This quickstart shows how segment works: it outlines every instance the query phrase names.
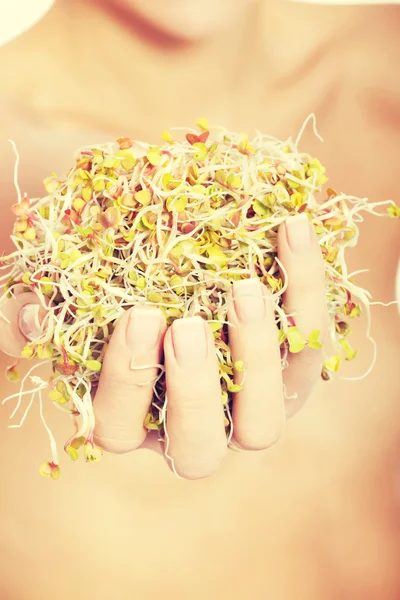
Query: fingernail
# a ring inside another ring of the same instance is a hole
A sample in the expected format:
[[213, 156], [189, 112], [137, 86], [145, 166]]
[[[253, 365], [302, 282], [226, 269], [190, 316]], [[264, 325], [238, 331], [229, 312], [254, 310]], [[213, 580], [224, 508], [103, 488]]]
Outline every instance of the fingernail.
[[141, 355], [155, 349], [159, 340], [161, 328], [161, 315], [159, 310], [150, 308], [134, 308], [131, 312], [128, 322], [126, 332], [126, 339], [127, 345], [135, 355]]
[[310, 249], [311, 243], [310, 229], [308, 217], [303, 213], [288, 217], [285, 222], [286, 227], [287, 239], [290, 248], [293, 252], [300, 253], [308, 251]]
[[233, 287], [234, 306], [238, 319], [244, 323], [249, 323], [254, 321], [263, 319], [265, 315], [265, 306], [263, 296], [263, 289], [259, 280], [255, 278], [234, 282]]
[[39, 316], [40, 306], [37, 304], [27, 304], [20, 309], [18, 320], [18, 325], [21, 332], [29, 341], [33, 341], [42, 335], [41, 325], [40, 323]]
[[182, 367], [190, 367], [204, 360], [207, 356], [207, 341], [204, 321], [200, 316], [183, 318], [174, 321], [172, 327], [172, 334], [175, 356], [178, 364]]

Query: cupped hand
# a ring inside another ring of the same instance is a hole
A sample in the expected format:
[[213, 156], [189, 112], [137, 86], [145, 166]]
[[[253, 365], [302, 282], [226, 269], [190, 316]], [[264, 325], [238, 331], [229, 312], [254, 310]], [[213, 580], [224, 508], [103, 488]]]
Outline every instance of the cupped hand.
[[[166, 455], [168, 462], [180, 476], [190, 479], [206, 478], [219, 468], [228, 450], [226, 437], [217, 358], [212, 330], [201, 317], [182, 318], [167, 327], [163, 314], [156, 308], [135, 307], [127, 311], [119, 321], [108, 346], [94, 403], [96, 420], [95, 441], [106, 451], [117, 453], [129, 452], [149, 443], [149, 434], [143, 424], [152, 400], [153, 384], [158, 373], [157, 364], [164, 363], [168, 403], [167, 416], [167, 441], [156, 443]], [[266, 287], [256, 278], [235, 282], [228, 296], [229, 345], [233, 361], [243, 360], [245, 371], [244, 388], [233, 395], [232, 419], [234, 444], [245, 450], [263, 450], [276, 443], [283, 434], [286, 418], [295, 414], [303, 404], [320, 375], [322, 351], [306, 347], [299, 353], [289, 354], [287, 367], [282, 371], [280, 350], [274, 316], [274, 302]], [[278, 256], [288, 278], [288, 286], [284, 294], [285, 308], [295, 316], [296, 327], [306, 336], [313, 330], [319, 329], [323, 340], [327, 331], [327, 313], [324, 265], [318, 241], [311, 224], [305, 215], [297, 215], [286, 220], [278, 231]], [[17, 355], [28, 339], [34, 339], [39, 317], [38, 300], [34, 293], [23, 293], [1, 306], [0, 333], [0, 347], [6, 354]], [[239, 372], [237, 382], [241, 383], [243, 374]]]

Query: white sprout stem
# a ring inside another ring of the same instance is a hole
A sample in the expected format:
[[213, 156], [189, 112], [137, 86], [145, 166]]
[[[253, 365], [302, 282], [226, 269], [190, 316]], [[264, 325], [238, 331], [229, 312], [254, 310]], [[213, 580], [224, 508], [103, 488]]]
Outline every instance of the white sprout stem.
[[[316, 229], [325, 263], [326, 287], [330, 340], [340, 357], [343, 353], [340, 343], [348, 325], [346, 317], [359, 300], [367, 312], [367, 338], [371, 340], [369, 307], [373, 305], [390, 306], [397, 302], [370, 302], [370, 294], [351, 281], [361, 270], [348, 274], [344, 252], [357, 243], [364, 212], [383, 216], [382, 207], [391, 206], [390, 213], [395, 215], [397, 208], [393, 201], [369, 203], [366, 198], [328, 192], [326, 199], [319, 203], [317, 196], [325, 179], [323, 166], [309, 155], [297, 152], [306, 127], [311, 123], [316, 136], [323, 142], [317, 131], [315, 115], [311, 114], [305, 121], [296, 139], [283, 141], [258, 132], [251, 143], [246, 136], [218, 127], [211, 129], [209, 141], [196, 147], [189, 141], [167, 143], [161, 148], [128, 139], [132, 159], [125, 168], [120, 142], [84, 148], [75, 153], [77, 165], [70, 170], [65, 179], [50, 176], [45, 183], [49, 196], [24, 201], [17, 186], [18, 154], [14, 174], [20, 206], [16, 212], [20, 214], [12, 238], [17, 250], [2, 260], [0, 281], [5, 289], [0, 305], [24, 283], [37, 295], [46, 312], [41, 337], [28, 343], [25, 351], [45, 355], [50, 351], [56, 374], [51, 379], [65, 384], [69, 399], [68, 407], [56, 404], [61, 411], [79, 413], [78, 435], [90, 436], [96, 426], [91, 395], [96, 386], [109, 339], [117, 322], [127, 309], [136, 305], [155, 306], [164, 311], [169, 326], [175, 318], [197, 315], [221, 327], [215, 333], [217, 359], [220, 365], [228, 366], [229, 373], [219, 369], [224, 392], [237, 377], [225, 334], [234, 325], [226, 320], [230, 301], [226, 295], [235, 280], [258, 276], [268, 288], [274, 302], [276, 328], [281, 340], [281, 368], [288, 364], [290, 327], [297, 315], [289, 313], [282, 300], [289, 284], [287, 272], [277, 256], [277, 231], [289, 215], [304, 211]], [[140, 385], [153, 385], [154, 399], [150, 417], [158, 410], [160, 424], [164, 423], [166, 454], [176, 472], [169, 450], [169, 440], [166, 421], [168, 400], [162, 378], [166, 374], [163, 365], [135, 366], [130, 368], [158, 368], [157, 377]], [[233, 430], [229, 396], [223, 412], [230, 423], [228, 443], [232, 440]], [[26, 376], [22, 381], [14, 416], [28, 392], [24, 391]], [[20, 423], [24, 422], [34, 400], [33, 395]], [[246, 370], [240, 383], [245, 384]], [[41, 393], [41, 386], [31, 393]]]
[[15, 189], [17, 193], [18, 203], [20, 203], [22, 199], [22, 197], [18, 181], [18, 171], [20, 158], [15, 142], [12, 140], [8, 140], [9, 142], [12, 146], [16, 158], [14, 166], [14, 181], [13, 181]]
[[13, 419], [20, 407], [24, 393], [24, 387], [26, 380], [30, 377], [32, 372], [38, 368], [43, 366], [52, 362], [51, 360], [45, 360], [33, 366], [24, 377], [21, 382], [20, 391], [16, 394], [11, 395], [4, 399], [2, 403], [6, 402], [12, 398], [17, 397], [18, 401], [12, 413], [9, 418]]
[[52, 461], [55, 465], [59, 464], [57, 445], [54, 437], [50, 429], [47, 424], [43, 414], [43, 407], [42, 394], [40, 390], [38, 391], [39, 397], [40, 417], [49, 437], [50, 444], [52, 456]]

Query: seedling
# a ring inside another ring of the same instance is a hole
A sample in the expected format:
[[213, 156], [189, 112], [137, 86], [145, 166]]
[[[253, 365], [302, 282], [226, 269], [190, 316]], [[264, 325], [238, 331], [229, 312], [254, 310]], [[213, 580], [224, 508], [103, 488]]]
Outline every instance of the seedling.
[[[226, 417], [227, 437], [232, 433], [230, 414], [233, 395], [245, 385], [246, 365], [241, 361], [232, 362], [228, 344], [227, 293], [234, 281], [257, 276], [271, 291], [275, 303], [277, 332], [284, 367], [288, 353], [302, 352], [305, 346], [324, 353], [318, 331], [301, 332], [296, 326], [296, 316], [288, 313], [282, 300], [288, 281], [277, 257], [277, 230], [289, 215], [305, 213], [316, 231], [326, 267], [326, 296], [329, 313], [329, 333], [333, 352], [326, 354], [321, 366], [322, 379], [330, 379], [339, 369], [342, 361], [355, 358], [357, 351], [350, 346], [350, 322], [365, 309], [369, 318], [369, 293], [356, 285], [345, 264], [345, 249], [357, 244], [361, 212], [399, 217], [400, 209], [391, 201], [377, 203], [322, 188], [328, 182], [320, 160], [298, 150], [298, 143], [290, 139], [283, 142], [259, 132], [251, 142], [245, 134], [232, 132], [220, 127], [212, 127], [202, 118], [182, 142], [174, 139], [170, 132], [164, 132], [159, 147], [125, 138], [109, 144], [86, 147], [76, 152], [74, 165], [63, 179], [53, 174], [44, 181], [47, 194], [41, 198], [20, 197], [13, 209], [16, 218], [12, 238], [17, 250], [2, 259], [4, 299], [11, 297], [17, 288], [35, 292], [46, 312], [40, 337], [26, 344], [21, 357], [51, 364], [53, 373], [47, 383], [31, 373], [39, 366], [36, 362], [22, 381], [20, 391], [4, 400], [17, 399], [13, 417], [29, 397], [29, 402], [18, 426], [22, 424], [35, 398], [39, 396], [41, 415], [51, 440], [52, 458], [40, 468], [42, 475], [57, 479], [60, 472], [57, 445], [42, 415], [42, 394], [47, 389], [48, 400], [72, 417], [76, 429], [64, 445], [65, 452], [75, 462], [82, 447], [86, 462], [99, 461], [102, 451], [92, 442], [95, 423], [92, 401], [98, 383], [107, 346], [116, 323], [128, 308], [138, 305], [159, 306], [169, 325], [176, 319], [198, 314], [207, 320], [213, 332], [220, 373], [221, 399]], [[165, 376], [162, 368], [153, 388], [153, 402], [144, 424], [165, 436]], [[18, 379], [17, 364], [6, 373], [10, 380]], [[243, 374], [242, 383], [234, 382], [234, 372]]]

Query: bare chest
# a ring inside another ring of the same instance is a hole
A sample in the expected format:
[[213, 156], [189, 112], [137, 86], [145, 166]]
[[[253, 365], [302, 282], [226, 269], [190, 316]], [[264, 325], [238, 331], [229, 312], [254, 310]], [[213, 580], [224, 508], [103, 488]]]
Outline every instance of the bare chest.
[[[135, 456], [108, 458], [103, 470], [88, 474], [85, 465], [74, 466], [51, 490], [36, 474], [33, 466], [40, 463], [47, 444], [36, 415], [27, 425], [27, 430], [0, 435], [1, 454], [8, 457], [1, 475], [0, 518], [1, 581], [5, 599], [66, 598], [77, 591], [101, 600], [114, 595], [122, 599], [136, 597], [152, 599], [155, 586], [163, 586], [164, 598], [227, 598], [260, 597], [267, 588], [274, 598], [321, 598], [329, 588], [333, 597], [349, 584], [352, 577], [340, 545], [357, 548], [358, 557], [351, 565], [361, 573], [353, 598], [368, 598], [362, 575], [366, 567], [379, 595], [397, 583], [395, 557], [396, 546], [390, 517], [393, 501], [388, 488], [375, 493], [382, 470], [391, 477], [390, 443], [374, 442], [377, 426], [392, 442], [395, 438], [394, 422], [400, 415], [396, 401], [399, 385], [387, 375], [396, 369], [399, 353], [395, 332], [395, 310], [380, 311], [374, 331], [382, 353], [368, 382], [319, 388], [307, 407], [289, 429], [282, 446], [262, 457], [231, 457], [222, 473], [209, 482], [189, 485], [174, 481], [156, 456], [138, 452]], [[22, 190], [33, 196], [39, 193], [38, 181], [52, 171], [61, 172], [70, 166], [72, 153], [79, 145], [129, 134], [155, 142], [164, 127], [190, 124], [206, 113], [210, 121], [252, 133], [256, 128], [283, 137], [296, 134], [307, 114], [315, 111], [327, 145], [322, 146], [306, 131], [302, 148], [322, 158], [332, 176], [332, 187], [377, 199], [389, 198], [397, 183], [390, 167], [393, 148], [400, 136], [366, 120], [360, 101], [332, 72], [330, 77], [298, 87], [295, 97], [277, 93], [267, 101], [260, 85], [254, 83], [253, 96], [232, 98], [228, 103], [191, 101], [155, 116], [150, 112], [134, 117], [125, 112], [126, 130], [121, 131], [121, 120], [110, 121], [105, 107], [93, 113], [90, 127], [78, 106], [71, 115], [62, 114], [48, 126], [15, 126], [15, 136], [21, 152], [22, 166], [20, 177]], [[399, 233], [393, 224], [378, 220], [365, 222], [359, 247], [350, 259], [354, 267], [372, 269], [364, 283], [378, 299], [392, 299]], [[12, 194], [12, 155], [2, 166], [2, 184]], [[3, 236], [11, 229], [11, 215], [3, 220]], [[329, 531], [330, 543], [320, 540], [320, 530]], [[14, 203], [11, 195], [5, 196], [4, 208]], [[339, 505], [331, 502], [331, 494], [341, 498]], [[0, 420], [2, 429], [7, 424], [4, 411]], [[335, 529], [339, 523], [344, 528], [340, 535]], [[364, 511], [357, 510], [357, 503], [363, 503]], [[61, 433], [64, 424], [54, 425]]]

